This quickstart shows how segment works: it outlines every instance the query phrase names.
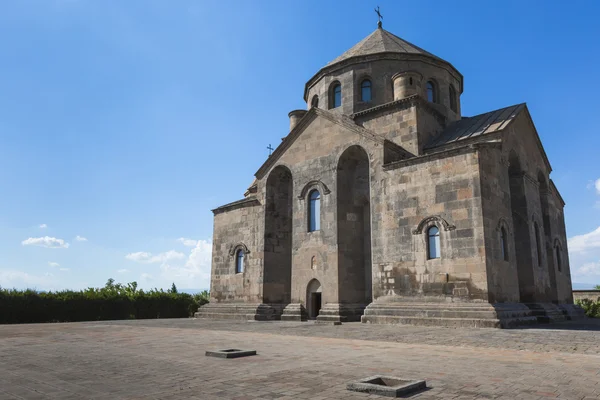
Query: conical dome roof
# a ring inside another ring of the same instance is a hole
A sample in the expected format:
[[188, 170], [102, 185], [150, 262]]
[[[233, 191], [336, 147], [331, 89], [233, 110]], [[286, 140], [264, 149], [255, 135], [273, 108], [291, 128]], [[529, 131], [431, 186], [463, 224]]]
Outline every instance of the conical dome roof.
[[347, 51], [326, 65], [328, 67], [350, 58], [364, 56], [381, 53], [393, 53], [414, 54], [425, 55], [443, 61], [445, 61], [415, 45], [404, 40], [382, 28], [377, 28], [375, 31], [355, 45]]

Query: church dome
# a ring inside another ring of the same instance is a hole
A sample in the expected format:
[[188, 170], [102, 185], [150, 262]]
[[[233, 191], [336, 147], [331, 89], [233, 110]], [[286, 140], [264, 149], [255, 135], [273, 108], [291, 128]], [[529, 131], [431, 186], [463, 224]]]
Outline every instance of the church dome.
[[424, 55], [446, 63], [446, 61], [409, 42], [404, 40], [382, 28], [378, 28], [368, 36], [338, 57], [329, 63], [324, 67], [329, 67], [346, 60], [358, 57], [363, 57], [376, 54], [389, 53], [416, 55]]
[[379, 26], [376, 30], [352, 47], [320, 69], [305, 85], [304, 96], [308, 108], [317, 107], [348, 115], [391, 102], [416, 95], [428, 100], [438, 111], [451, 120], [460, 119], [460, 95], [463, 90], [463, 76], [450, 63], [423, 49], [391, 33]]

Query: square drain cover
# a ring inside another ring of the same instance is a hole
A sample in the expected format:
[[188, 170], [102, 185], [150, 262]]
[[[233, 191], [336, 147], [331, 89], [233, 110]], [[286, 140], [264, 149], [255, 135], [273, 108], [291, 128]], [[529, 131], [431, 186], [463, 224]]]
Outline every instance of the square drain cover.
[[347, 383], [347, 390], [367, 393], [390, 397], [397, 397], [425, 389], [427, 383], [423, 380], [412, 380], [389, 376], [380, 375], [376, 375], [353, 382]]
[[205, 355], [208, 356], [223, 358], [236, 358], [250, 356], [257, 354], [256, 350], [229, 349], [221, 349], [223, 350], [206, 351]]

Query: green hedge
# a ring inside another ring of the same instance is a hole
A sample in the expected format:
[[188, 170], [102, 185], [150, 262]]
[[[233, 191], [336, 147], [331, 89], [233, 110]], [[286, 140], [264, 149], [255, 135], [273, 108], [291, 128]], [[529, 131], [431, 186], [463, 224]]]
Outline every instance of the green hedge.
[[600, 318], [600, 297], [595, 301], [587, 299], [576, 300], [575, 303], [583, 308], [587, 316], [593, 318]]
[[191, 316], [197, 311], [198, 307], [208, 302], [208, 292], [192, 295], [185, 293], [178, 293], [174, 284], [169, 292], [155, 289], [148, 291], [138, 290], [136, 281], [125, 285], [117, 284], [111, 278], [103, 289], [90, 288], [80, 291], [39, 292], [31, 290], [22, 291], [11, 289], [0, 289], [0, 324], [11, 323], [67, 322], [105, 320], [163, 318], [183, 318]]

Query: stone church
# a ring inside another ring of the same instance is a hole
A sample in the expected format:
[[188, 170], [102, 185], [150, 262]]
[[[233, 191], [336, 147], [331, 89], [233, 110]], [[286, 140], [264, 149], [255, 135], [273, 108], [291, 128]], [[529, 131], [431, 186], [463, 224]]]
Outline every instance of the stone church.
[[290, 130], [259, 170], [243, 199], [215, 208], [210, 303], [198, 310], [197, 317], [273, 320], [361, 321], [367, 323], [398, 323], [450, 326], [510, 327], [522, 324], [569, 319], [583, 315], [573, 303], [563, 208], [565, 203], [549, 176], [552, 169], [527, 106], [523, 103], [469, 117], [462, 116], [460, 97], [464, 88], [464, 76], [450, 63], [384, 30], [380, 25], [374, 32], [319, 70], [304, 86], [306, 109], [289, 112]]

